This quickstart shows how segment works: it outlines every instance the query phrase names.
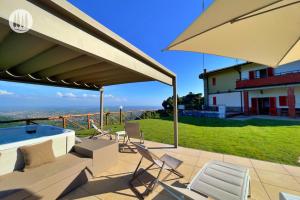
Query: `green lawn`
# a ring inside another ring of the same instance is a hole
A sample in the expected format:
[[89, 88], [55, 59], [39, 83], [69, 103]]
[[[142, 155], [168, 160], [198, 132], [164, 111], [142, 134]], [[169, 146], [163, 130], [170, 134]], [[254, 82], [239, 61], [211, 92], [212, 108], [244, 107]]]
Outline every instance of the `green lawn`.
[[[267, 120], [255, 119], [245, 121], [227, 120], [204, 118], [182, 117], [181, 116], [179, 126], [179, 145], [181, 146], [210, 151], [223, 153], [270, 161], [300, 166], [297, 162], [298, 158], [300, 155], [300, 122], [292, 121]], [[159, 142], [173, 144], [173, 122], [169, 119], [165, 119], [155, 119], [139, 120], [139, 122], [145, 135], [145, 139]], [[90, 134], [92, 131], [81, 131], [77, 133], [82, 136]], [[117, 125], [112, 127], [114, 131], [123, 129], [122, 126]]]

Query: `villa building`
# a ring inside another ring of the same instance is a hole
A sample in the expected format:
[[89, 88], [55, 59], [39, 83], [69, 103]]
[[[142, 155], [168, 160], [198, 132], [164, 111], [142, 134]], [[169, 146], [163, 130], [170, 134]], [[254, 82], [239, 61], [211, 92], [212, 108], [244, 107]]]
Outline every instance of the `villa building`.
[[244, 112], [245, 114], [260, 115], [275, 115], [295, 117], [300, 114], [300, 61], [282, 65], [277, 68], [273, 68], [258, 64], [249, 62], [228, 67], [208, 72], [205, 70], [198, 78], [203, 79], [204, 83], [205, 107], [209, 109], [214, 109], [219, 105], [225, 105], [228, 112]]

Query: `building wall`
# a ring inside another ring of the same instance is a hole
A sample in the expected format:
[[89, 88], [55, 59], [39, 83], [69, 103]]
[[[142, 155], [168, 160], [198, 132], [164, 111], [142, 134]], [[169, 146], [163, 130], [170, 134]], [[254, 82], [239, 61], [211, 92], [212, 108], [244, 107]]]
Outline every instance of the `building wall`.
[[[279, 108], [288, 108], [288, 106], [280, 106], [279, 103], [279, 96], [287, 96], [287, 87], [282, 87], [282, 88], [264, 89], [259, 90], [249, 91], [249, 107], [252, 107], [251, 103], [251, 99], [254, 98], [272, 97], [276, 97], [276, 107]], [[296, 108], [300, 108], [300, 86], [299, 86], [295, 87], [296, 107]]]
[[246, 80], [249, 79], [249, 71], [257, 70], [266, 68], [267, 67], [259, 64], [254, 63], [250, 65], [243, 66], [241, 70], [241, 78], [242, 80]]
[[296, 100], [295, 105], [296, 108], [300, 108], [300, 85], [299, 87], [295, 87], [295, 91], [294, 89], [295, 95], [295, 102]]
[[[296, 71], [294, 70], [299, 70], [300, 72], [300, 61], [296, 61], [296, 62], [291, 63], [279, 66], [280, 67], [274, 68], [274, 75], [279, 74], [287, 72]], [[246, 65], [242, 67], [241, 72], [241, 76], [242, 80], [246, 80], [249, 79], [249, 71], [252, 71], [267, 68], [268, 66], [257, 64], [254, 63], [250, 65]]]
[[[233, 91], [235, 90], [236, 86], [236, 79], [237, 81], [240, 77], [239, 72], [234, 69], [230, 69], [225, 71], [219, 72], [215, 74], [210, 74], [208, 78], [208, 92], [209, 94], [214, 93]], [[216, 81], [216, 85], [213, 85], [213, 79], [214, 77]]]
[[216, 98], [217, 105], [226, 105], [226, 107], [234, 107], [240, 109], [242, 107], [241, 98], [241, 93], [239, 92], [231, 92], [229, 93], [210, 94], [209, 97], [209, 105], [210, 107], [214, 106], [213, 103], [213, 97], [217, 97]]
[[203, 78], [204, 93], [204, 105], [206, 109], [209, 105], [208, 92], [207, 78]]

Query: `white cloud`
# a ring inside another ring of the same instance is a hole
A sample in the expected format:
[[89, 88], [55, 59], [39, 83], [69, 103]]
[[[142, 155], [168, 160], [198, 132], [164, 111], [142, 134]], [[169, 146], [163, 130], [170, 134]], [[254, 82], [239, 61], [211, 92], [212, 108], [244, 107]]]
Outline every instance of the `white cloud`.
[[[74, 98], [81, 99], [79, 98], [92, 99], [98, 99], [99, 97], [99, 95], [93, 94], [89, 94], [85, 93], [81, 95], [77, 95], [73, 93], [66, 93], [58, 92], [55, 94], [59, 97], [66, 98]], [[114, 102], [125, 102], [128, 100], [125, 98], [117, 97], [111, 94], [105, 94], [104, 97], [106, 99], [109, 101]]]
[[66, 93], [65, 96], [68, 97], [74, 98], [77, 97], [75, 94], [71, 93]]
[[104, 96], [104, 97], [112, 101], [117, 102], [125, 102], [128, 100], [126, 98], [118, 97], [115, 96], [111, 94], [107, 94], [105, 95]]
[[104, 97], [107, 98], [116, 98], [111, 94], [105, 94]]
[[85, 98], [98, 98], [99, 96], [98, 95], [90, 94], [83, 94], [82, 96]]
[[0, 90], [0, 95], [10, 95], [14, 94], [14, 93], [4, 90]]
[[57, 92], [57, 94], [56, 92], [57, 96], [61, 97], [72, 98], [76, 98], [77, 96], [73, 93], [65, 93]]
[[57, 96], [62, 97], [63, 97], [63, 93], [59, 92], [57, 92]]

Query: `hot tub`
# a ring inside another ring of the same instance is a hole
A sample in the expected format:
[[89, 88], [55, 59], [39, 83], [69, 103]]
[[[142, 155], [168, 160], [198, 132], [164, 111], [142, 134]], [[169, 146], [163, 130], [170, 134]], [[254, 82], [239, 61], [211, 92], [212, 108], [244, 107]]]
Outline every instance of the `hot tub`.
[[0, 128], [0, 175], [3, 175], [12, 172], [12, 171], [22, 169], [24, 165], [23, 157], [19, 149], [22, 146], [35, 144], [43, 142], [49, 140], [53, 140], [53, 149], [55, 157], [58, 157], [66, 154], [71, 150], [75, 143], [75, 133], [73, 130], [65, 129], [53, 126], [45, 125], [32, 125], [28, 126], [24, 126], [9, 128]]

